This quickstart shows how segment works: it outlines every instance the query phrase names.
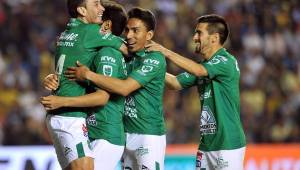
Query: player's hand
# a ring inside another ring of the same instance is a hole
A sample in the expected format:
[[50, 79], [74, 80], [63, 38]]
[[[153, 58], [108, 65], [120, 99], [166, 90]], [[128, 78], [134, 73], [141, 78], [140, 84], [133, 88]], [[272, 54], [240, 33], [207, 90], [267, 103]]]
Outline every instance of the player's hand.
[[129, 56], [128, 47], [123, 43], [120, 48], [119, 50], [120, 50], [125, 57]]
[[150, 52], [151, 51], [158, 51], [163, 53], [164, 55], [164, 50], [165, 52], [166, 48], [159, 44], [153, 41], [149, 41], [149, 42], [150, 43], [146, 44], [145, 48], [146, 46], [146, 50]]
[[55, 90], [57, 89], [59, 84], [58, 81], [58, 76], [55, 74], [50, 74], [44, 78], [43, 83], [43, 87], [48, 90], [50, 91]]
[[63, 107], [63, 100], [62, 102], [61, 97], [57, 96], [49, 95], [51, 96], [41, 97], [40, 100], [41, 103], [47, 111], [57, 109], [61, 107]]
[[89, 68], [82, 64], [78, 61], [76, 63], [77, 67], [68, 67], [66, 71], [64, 72], [65, 78], [66, 76], [69, 80], [76, 81], [74, 80], [82, 81], [86, 80], [86, 76], [87, 72], [91, 71], [89, 69]]

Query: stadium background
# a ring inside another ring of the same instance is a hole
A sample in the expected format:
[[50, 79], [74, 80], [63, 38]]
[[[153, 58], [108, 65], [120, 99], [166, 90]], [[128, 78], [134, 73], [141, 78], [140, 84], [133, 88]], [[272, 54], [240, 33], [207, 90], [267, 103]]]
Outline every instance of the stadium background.
[[[241, 116], [248, 142], [255, 149], [261, 150], [271, 148], [262, 154], [269, 163], [257, 163], [259, 155], [252, 158], [257, 162], [249, 169], [276, 169], [278, 161], [290, 160], [291, 164], [286, 163], [286, 169], [300, 169], [300, 145], [294, 145], [300, 142], [300, 0], [294, 0], [156, 0], [117, 0], [128, 9], [134, 6], [140, 6], [151, 10], [156, 14], [157, 22], [155, 40], [167, 47], [187, 57], [194, 58], [192, 36], [195, 25], [195, 19], [202, 14], [216, 13], [225, 17], [231, 29], [231, 34], [226, 46], [230, 52], [238, 58], [241, 74]], [[2, 155], [21, 154], [27, 153], [19, 146], [30, 145], [28, 154], [38, 148], [34, 145], [49, 145], [51, 142], [44, 125], [45, 111], [39, 103], [39, 97], [48, 94], [41, 86], [41, 80], [49, 73], [53, 72], [53, 60], [54, 42], [58, 33], [62, 31], [68, 19], [64, 0], [0, 0], [0, 156], [0, 170], [8, 166], [7, 160], [1, 157]], [[183, 144], [198, 143], [199, 133], [199, 109], [198, 96], [195, 88], [178, 92], [166, 91], [164, 102], [168, 144]], [[189, 145], [185, 145], [186, 149], [180, 145], [179, 155], [185, 152], [190, 160], [195, 150], [189, 151]], [[175, 74], [183, 71], [168, 62], [168, 71]], [[269, 152], [277, 152], [272, 156], [267, 156]], [[40, 169], [31, 167], [27, 165], [27, 169]], [[19, 156], [12, 156], [13, 160]], [[18, 162], [11, 162], [11, 164], [18, 164]], [[275, 155], [286, 157], [279, 158]], [[192, 145], [193, 150], [196, 145]], [[173, 148], [178, 149], [177, 145]], [[193, 164], [192, 160], [189, 164]]]

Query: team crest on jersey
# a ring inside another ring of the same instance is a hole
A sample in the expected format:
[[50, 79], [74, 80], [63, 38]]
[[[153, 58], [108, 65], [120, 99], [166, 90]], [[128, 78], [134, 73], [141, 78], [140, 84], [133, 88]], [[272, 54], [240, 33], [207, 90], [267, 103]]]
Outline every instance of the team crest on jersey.
[[97, 123], [95, 114], [90, 115], [87, 119], [87, 124], [93, 126], [97, 126]]
[[112, 76], [113, 70], [112, 66], [108, 65], [104, 65], [103, 68], [103, 74], [106, 76]]
[[214, 115], [211, 110], [208, 106], [204, 106], [202, 111], [201, 114], [200, 127], [200, 131], [201, 135], [214, 134], [216, 133], [217, 127], [216, 121]]

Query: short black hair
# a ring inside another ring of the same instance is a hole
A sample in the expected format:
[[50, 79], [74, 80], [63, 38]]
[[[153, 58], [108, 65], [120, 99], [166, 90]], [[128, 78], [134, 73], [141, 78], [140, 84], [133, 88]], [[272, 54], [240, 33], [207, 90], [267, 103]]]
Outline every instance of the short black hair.
[[144, 22], [145, 25], [148, 31], [154, 31], [156, 26], [156, 20], [154, 15], [150, 10], [142, 9], [144, 8], [134, 7], [136, 8], [132, 8], [128, 13], [129, 20], [131, 18], [135, 18], [139, 19]]
[[70, 17], [73, 18], [77, 18], [79, 14], [77, 11], [77, 9], [80, 5], [81, 6], [85, 5], [85, 1], [87, 0], [68, 0], [67, 3], [68, 12]]
[[113, 34], [118, 36], [121, 35], [126, 25], [127, 21], [127, 15], [125, 10], [124, 7], [117, 3], [112, 1], [108, 1], [108, 2], [103, 3], [105, 10], [103, 14], [102, 19], [104, 21], [110, 20], [112, 23], [112, 32]]
[[208, 23], [207, 30], [209, 34], [218, 33], [220, 37], [220, 44], [223, 45], [227, 38], [229, 34], [229, 29], [227, 24], [224, 18], [221, 16], [214, 14], [208, 14], [210, 15], [205, 15], [198, 18], [197, 20], [198, 24], [201, 23]]

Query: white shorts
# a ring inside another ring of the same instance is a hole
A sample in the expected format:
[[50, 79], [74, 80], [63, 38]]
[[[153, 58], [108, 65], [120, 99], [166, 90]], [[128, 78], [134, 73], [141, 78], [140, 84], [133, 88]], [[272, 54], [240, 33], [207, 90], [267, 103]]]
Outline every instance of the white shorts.
[[84, 157], [94, 157], [92, 151], [89, 146], [88, 132], [86, 126], [86, 119], [77, 117], [70, 117], [55, 115], [47, 115], [46, 120], [46, 124], [54, 145], [59, 163], [63, 169], [67, 167], [69, 163], [70, 163], [74, 160]]
[[122, 165], [124, 170], [164, 170], [164, 162], [166, 143], [166, 136], [164, 135], [159, 136], [155, 135], [132, 134], [130, 134], [126, 133], [126, 145], [123, 157]]
[[200, 149], [197, 153], [196, 162], [196, 170], [203, 170], [201, 169], [210, 170], [243, 170], [243, 164], [245, 152], [245, 147], [242, 147], [242, 148], [230, 150], [210, 151], [211, 152], [200, 151]]
[[115, 170], [122, 156], [124, 150], [124, 146], [116, 145], [112, 144], [105, 140], [101, 139], [97, 139], [93, 141], [92, 140], [91, 145], [95, 157], [94, 162], [94, 164], [95, 170]]

